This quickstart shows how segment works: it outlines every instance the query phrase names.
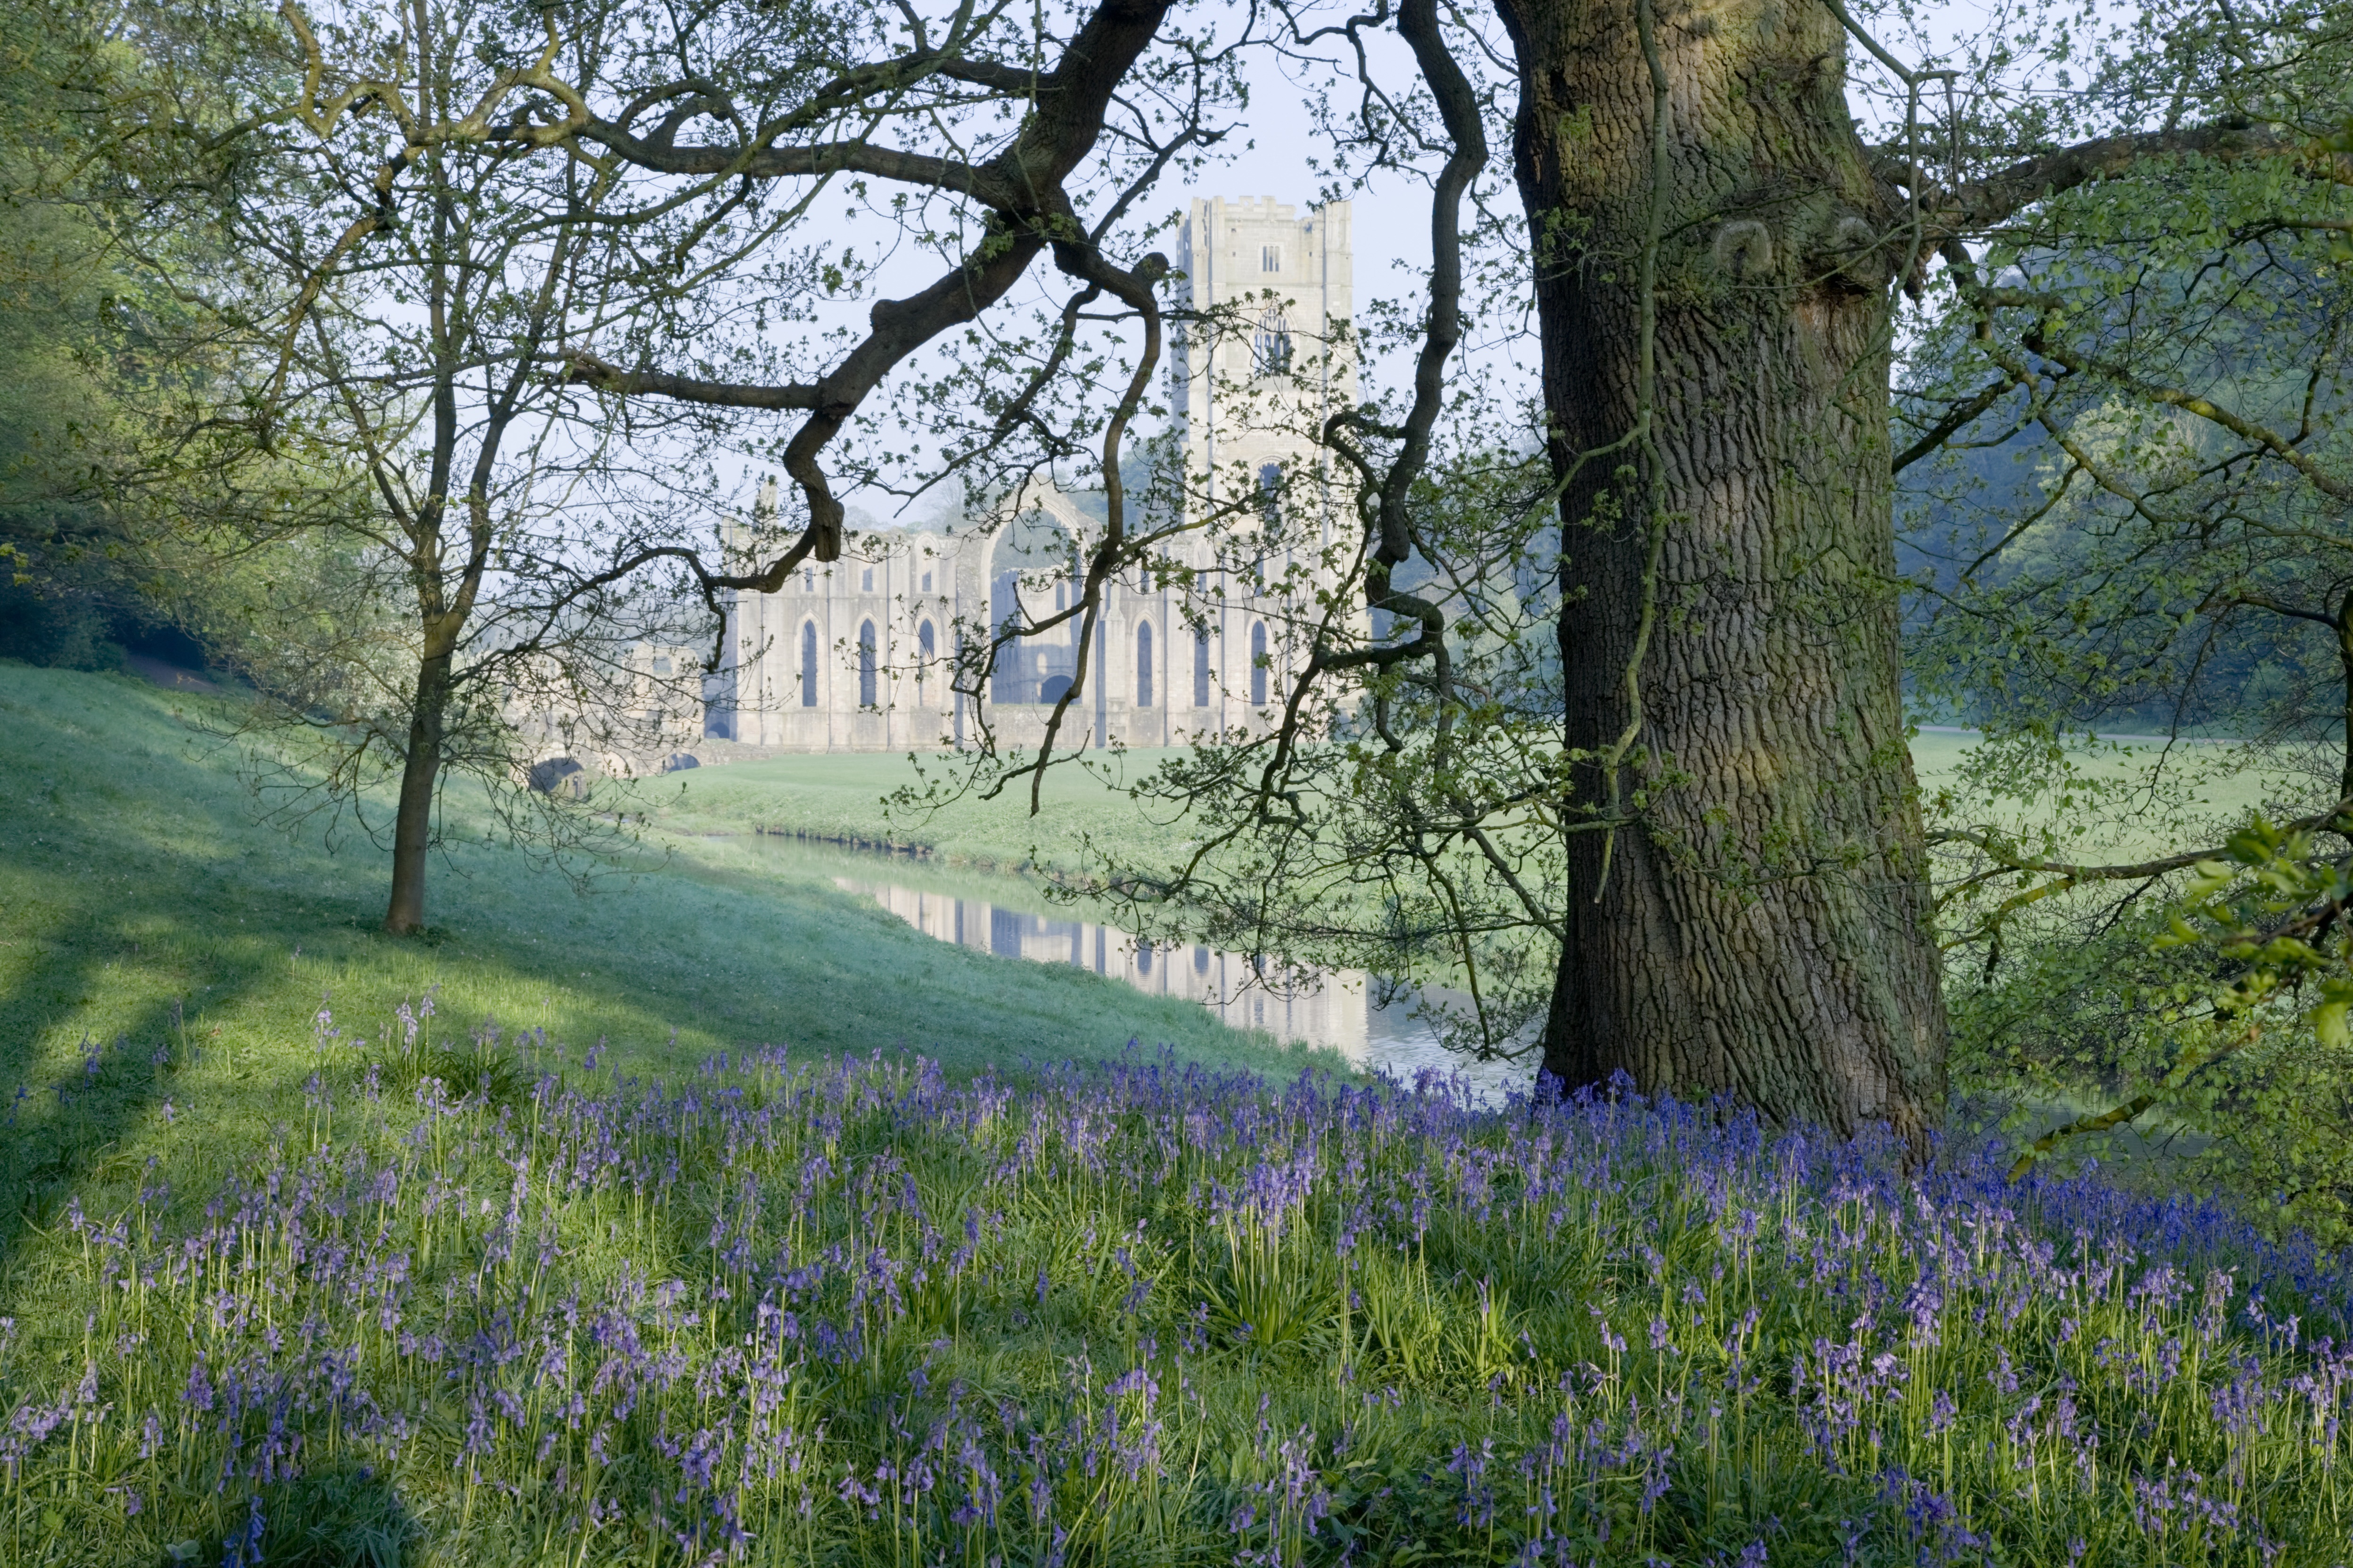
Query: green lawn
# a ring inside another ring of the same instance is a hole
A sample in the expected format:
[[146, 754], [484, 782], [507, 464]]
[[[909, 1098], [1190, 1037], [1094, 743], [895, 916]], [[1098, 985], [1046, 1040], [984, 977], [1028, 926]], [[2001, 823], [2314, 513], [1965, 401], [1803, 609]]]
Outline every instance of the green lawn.
[[[1076, 866], [1087, 837], [1117, 842], [1126, 853], [1165, 845], [1173, 854], [1188, 837], [1184, 824], [1142, 820], [1112, 781], [1140, 779], [1166, 754], [1138, 750], [1120, 758], [1096, 752], [1090, 768], [1060, 764], [1048, 775], [1043, 811], [1031, 817], [1025, 789], [989, 801], [968, 796], [936, 813], [881, 805], [884, 797], [918, 779], [917, 770], [903, 754], [818, 754], [697, 769], [640, 786], [639, 797], [659, 825], [688, 834], [779, 833], [846, 843], [920, 847], [940, 861], [987, 869]], [[2265, 801], [2266, 790], [2253, 778], [2207, 776], [2236, 754], [2216, 746], [2178, 746], [2167, 760], [2168, 776], [2179, 783], [2181, 798], [2157, 804], [2130, 789], [2163, 749], [2128, 743], [2078, 755], [2078, 768], [2095, 788], [2067, 806], [2081, 818], [2072, 850], [2088, 858], [2133, 858], [2183, 847], [2171, 826], [2179, 817], [2235, 817]], [[1925, 795], [1955, 787], [1975, 735], [1921, 732], [1912, 743], [1915, 769]], [[2048, 821], [2059, 803], [2049, 798], [2009, 814], [2010, 826]], [[955, 758], [929, 758], [922, 765], [933, 777], [948, 776]]]
[[[1059, 764], [1048, 774], [1039, 814], [1031, 816], [1026, 786], [987, 801], [970, 795], [936, 812], [880, 805], [885, 796], [919, 780], [918, 768], [903, 754], [812, 754], [696, 769], [638, 786], [638, 795], [661, 826], [686, 833], [772, 832], [855, 844], [920, 847], [943, 861], [1007, 872], [1032, 865], [1075, 866], [1087, 837], [1114, 838], [1128, 848], [1160, 841], [1174, 848], [1187, 835], [1141, 818], [1116, 784], [1144, 778], [1166, 752], [1137, 750], [1120, 756], [1094, 752], [1087, 765]], [[920, 776], [952, 781], [959, 760], [952, 755], [924, 759]]]
[[1223, 1027], [1199, 1008], [1071, 969], [1012, 963], [924, 939], [869, 901], [724, 847], [601, 876], [587, 897], [517, 851], [480, 842], [484, 819], [459, 808], [456, 819], [476, 837], [434, 866], [427, 938], [396, 941], [379, 935], [385, 858], [362, 837], [330, 847], [316, 829], [292, 836], [257, 824], [232, 752], [198, 728], [206, 699], [166, 693], [131, 680], [0, 663], [0, 1246], [101, 1168], [120, 1177], [196, 1138], [259, 1141], [273, 1123], [299, 1115], [322, 1004], [345, 1036], [379, 1037], [398, 1004], [435, 994], [437, 1031], [459, 1039], [489, 1019], [511, 1034], [538, 1026], [577, 1049], [605, 1038], [612, 1061], [648, 1074], [678, 1074], [714, 1052], [758, 1041], [817, 1052], [921, 1051], [958, 1073], [990, 1064], [1115, 1056], [1132, 1037], [1198, 1058], [1293, 1071], [1303, 1059]]
[[[2282, 782], [2244, 766], [2244, 757], [2235, 747], [2191, 742], [2170, 747], [2145, 742], [2105, 742], [2070, 752], [2073, 771], [2067, 784], [2025, 801], [1972, 802], [1954, 819], [1961, 825], [1996, 825], [2023, 836], [2062, 824], [2054, 847], [2063, 858], [2082, 863], [2136, 860], [2211, 845], [2254, 809], [2288, 810], [2274, 802]], [[1923, 731], [1914, 737], [1911, 748], [1916, 776], [1932, 809], [1939, 792], [1962, 790], [1976, 735]]]
[[[1471, 1563], [1531, 1555], [1686, 1562], [1865, 1560], [2128, 1561], [2337, 1563], [2347, 1503], [2339, 1399], [2310, 1342], [2345, 1323], [2341, 1289], [2236, 1229], [2080, 1188], [1877, 1168], [1803, 1135], [1778, 1147], [1615, 1104], [1482, 1121], [1307, 1092], [1271, 1104], [1229, 1081], [1085, 1076], [939, 1082], [891, 1059], [820, 1076], [754, 1055], [670, 1095], [699, 1059], [755, 1041], [857, 1054], [906, 1045], [963, 1070], [1116, 1052], [1130, 1035], [1245, 1067], [1297, 1068], [1199, 1012], [1067, 967], [1012, 963], [929, 941], [828, 881], [848, 857], [777, 855], [757, 839], [671, 839], [675, 858], [612, 867], [593, 894], [480, 835], [437, 868], [428, 939], [380, 937], [381, 854], [264, 828], [196, 700], [110, 678], [0, 667], [0, 1399], [30, 1459], [0, 1468], [0, 1559], [10, 1564], [221, 1561], [249, 1533], [270, 1562], [431, 1561], [492, 1568], [684, 1561], [744, 1520], [763, 1562], [1042, 1559], [1077, 1539], [1093, 1561], [1303, 1560], [1310, 1531], [1318, 1560]], [[1039, 824], [997, 802], [878, 835], [872, 801], [905, 773], [893, 758], [827, 757], [702, 771], [636, 792], [686, 824], [921, 840], [973, 867], [1066, 853], [1083, 829], [1139, 834], [1117, 795], [1073, 773]], [[579, 1098], [554, 1108], [514, 1089], [435, 1107], [377, 1078], [383, 1042], [395, 1008], [431, 992], [445, 1040], [496, 1017], [506, 1043], [473, 1056], [557, 1068]], [[2196, 1295], [2082, 1285], [2073, 1269], [2124, 1249], [2305, 1314], [2306, 1344]], [[1962, 1331], [1854, 1340], [1854, 1280], [1894, 1259], [1958, 1264], [1884, 1286]], [[2141, 1504], [2198, 1474], [2229, 1479], [2232, 1513], [2152, 1531]], [[2065, 1432], [2030, 1426], [2063, 1378], [2101, 1423], [2097, 1468]], [[2031, 1281], [1969, 1251], [1986, 1225], [2068, 1261]], [[1836, 1369], [1893, 1365], [1913, 1380], [1866, 1423]], [[1958, 767], [1962, 738], [1934, 737], [1922, 773]], [[954, 864], [906, 868], [929, 885], [986, 882]], [[859, 1500], [911, 1476], [886, 1520]], [[2179, 1377], [2139, 1373], [2188, 1347]]]

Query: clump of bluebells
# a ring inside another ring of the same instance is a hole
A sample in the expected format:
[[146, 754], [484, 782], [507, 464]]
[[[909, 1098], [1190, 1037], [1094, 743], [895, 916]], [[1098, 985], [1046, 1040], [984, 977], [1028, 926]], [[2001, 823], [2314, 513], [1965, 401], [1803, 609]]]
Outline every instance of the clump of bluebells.
[[406, 1026], [374, 1050], [325, 1025], [300, 1116], [206, 1192], [144, 1186], [101, 1214], [80, 1208], [12, 1262], [0, 1331], [0, 1558], [12, 1563], [2158, 1563], [2339, 1564], [2353, 1555], [2353, 1288], [2330, 1257], [2268, 1245], [2216, 1209], [2146, 1202], [2081, 1179], [2003, 1184], [1992, 1152], [1908, 1172], [1894, 1147], [1766, 1131], [1746, 1116], [1613, 1094], [1482, 1108], [1442, 1082], [1365, 1087], [1312, 1076], [1281, 1087], [1169, 1062], [952, 1083], [922, 1059], [832, 1060], [753, 1050], [677, 1084], [632, 1080], [533, 1038], [428, 1050]]

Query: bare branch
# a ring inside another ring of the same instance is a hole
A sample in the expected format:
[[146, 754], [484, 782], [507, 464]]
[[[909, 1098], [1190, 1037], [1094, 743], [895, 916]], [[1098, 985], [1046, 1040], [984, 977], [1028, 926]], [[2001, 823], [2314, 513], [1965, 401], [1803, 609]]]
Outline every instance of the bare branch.
[[626, 371], [582, 350], [567, 353], [565, 381], [624, 396], [642, 395], [710, 406], [777, 410], [803, 410], [818, 408], [821, 388], [810, 384], [758, 384], [716, 382], [647, 370]]

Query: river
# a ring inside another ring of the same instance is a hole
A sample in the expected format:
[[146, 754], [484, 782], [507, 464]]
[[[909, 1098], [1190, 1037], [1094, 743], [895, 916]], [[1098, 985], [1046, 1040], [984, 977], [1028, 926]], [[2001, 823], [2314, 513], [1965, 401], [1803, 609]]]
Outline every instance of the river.
[[765, 834], [751, 839], [765, 860], [798, 875], [820, 877], [844, 891], [871, 899], [923, 934], [1010, 960], [1070, 964], [1155, 994], [1197, 1001], [1235, 1028], [1336, 1050], [1353, 1064], [1408, 1079], [1425, 1069], [1462, 1073], [1482, 1099], [1529, 1084], [1534, 1063], [1477, 1062], [1446, 1050], [1416, 1008], [1426, 1000], [1445, 1004], [1469, 1000], [1442, 987], [1401, 987], [1384, 1003], [1380, 987], [1363, 971], [1287, 964], [1199, 945], [1156, 946], [1076, 909], [1052, 907], [1036, 886], [1018, 877], [938, 871], [923, 861]]

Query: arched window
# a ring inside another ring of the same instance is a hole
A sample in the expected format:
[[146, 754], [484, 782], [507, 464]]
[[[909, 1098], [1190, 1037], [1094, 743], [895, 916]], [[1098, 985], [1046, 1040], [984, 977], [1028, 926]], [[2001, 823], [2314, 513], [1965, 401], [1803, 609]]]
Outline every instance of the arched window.
[[800, 663], [801, 705], [806, 708], [817, 707], [818, 669], [818, 632], [813, 621], [805, 621], [801, 637]]
[[872, 592], [874, 584], [874, 574], [871, 566], [862, 568], [860, 592]]
[[1253, 624], [1250, 634], [1250, 702], [1253, 707], [1264, 707], [1268, 700], [1267, 636], [1265, 624], [1261, 621]]
[[1257, 477], [1257, 501], [1261, 522], [1271, 530], [1281, 522], [1281, 505], [1284, 477], [1283, 466], [1278, 462], [1270, 462], [1260, 466]]
[[1150, 624], [1145, 622], [1139, 625], [1137, 631], [1136, 659], [1136, 700], [1139, 707], [1150, 707], [1153, 703], [1153, 635]]
[[876, 707], [878, 680], [876, 633], [873, 623], [870, 620], [861, 623], [858, 637], [859, 653], [860, 703], [862, 708]]
[[1291, 367], [1293, 353], [1292, 340], [1285, 317], [1279, 307], [1269, 309], [1261, 318], [1253, 338], [1253, 363], [1257, 374], [1267, 375], [1286, 374]]
[[919, 660], [915, 677], [915, 700], [918, 706], [923, 706], [925, 700], [925, 684], [928, 667], [936, 656], [936, 639], [933, 624], [927, 620], [920, 624], [918, 634]]
[[1136, 947], [1136, 961], [1139, 974], [1148, 976], [1151, 973], [1153, 959], [1153, 946], [1149, 940], [1140, 940]]
[[1211, 671], [1209, 633], [1205, 629], [1198, 629], [1195, 637], [1193, 674], [1193, 706], [1198, 709], [1207, 708], [1210, 702]]
[[1196, 973], [1206, 974], [1208, 971], [1210, 964], [1210, 951], [1205, 946], [1197, 944], [1193, 950], [1193, 964]]

